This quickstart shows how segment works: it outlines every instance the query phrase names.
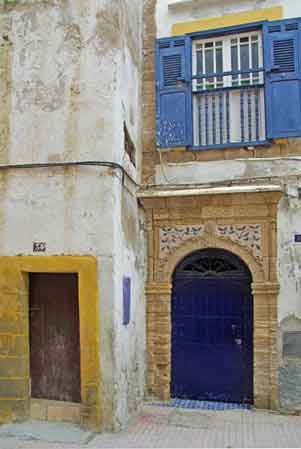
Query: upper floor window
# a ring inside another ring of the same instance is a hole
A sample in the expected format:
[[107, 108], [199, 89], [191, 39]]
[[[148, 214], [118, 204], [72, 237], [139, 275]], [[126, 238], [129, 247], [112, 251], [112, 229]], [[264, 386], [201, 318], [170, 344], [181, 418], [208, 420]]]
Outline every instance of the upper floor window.
[[[246, 33], [221, 37], [213, 39], [195, 40], [193, 43], [193, 76], [201, 76], [194, 83], [194, 90], [234, 86], [241, 86], [259, 83], [260, 77], [258, 72], [252, 72], [252, 69], [258, 69], [263, 66], [263, 60], [261, 32], [254, 32], [252, 33]], [[209, 75], [213, 73], [221, 74], [225, 72], [237, 72], [242, 71], [243, 73], [239, 75], [210, 77]]]
[[263, 65], [262, 39], [261, 32], [254, 32], [224, 36], [213, 39], [195, 40], [192, 46], [192, 72], [193, 114], [194, 124], [193, 128], [194, 140], [194, 146], [204, 148], [228, 145], [240, 143], [247, 145], [265, 141], [264, 88], [263, 90], [264, 81], [263, 72], [259, 70]]
[[157, 80], [157, 136], [158, 146], [165, 147], [186, 146], [192, 149], [200, 149], [239, 146], [252, 146], [267, 143], [273, 138], [301, 136], [301, 19], [286, 20], [241, 26], [236, 34], [234, 29], [228, 29], [221, 33], [217, 31], [176, 37], [157, 40], [157, 49], [156, 74]]

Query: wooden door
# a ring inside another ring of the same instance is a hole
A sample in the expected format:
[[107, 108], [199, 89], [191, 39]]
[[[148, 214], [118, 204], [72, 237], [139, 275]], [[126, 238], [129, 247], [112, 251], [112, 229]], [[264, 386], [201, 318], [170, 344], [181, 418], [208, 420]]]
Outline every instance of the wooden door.
[[171, 385], [172, 397], [242, 403], [253, 403], [253, 320], [251, 286], [246, 272], [236, 259], [221, 251], [212, 250], [201, 252], [186, 261], [184, 267], [174, 279], [172, 302], [172, 380]]
[[62, 401], [81, 402], [80, 388], [80, 346], [79, 323], [78, 280], [77, 274], [62, 274], [30, 273], [30, 353], [31, 397]]

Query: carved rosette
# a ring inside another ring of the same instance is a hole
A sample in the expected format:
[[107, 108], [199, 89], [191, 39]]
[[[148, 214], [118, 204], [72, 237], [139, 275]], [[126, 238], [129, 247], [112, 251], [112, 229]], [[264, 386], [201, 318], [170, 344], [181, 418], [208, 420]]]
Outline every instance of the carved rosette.
[[188, 240], [202, 236], [205, 228], [203, 225], [187, 225], [189, 226], [164, 227], [159, 230], [159, 238], [160, 242], [159, 253], [159, 260], [166, 260], [176, 249]]
[[230, 225], [216, 225], [216, 233], [218, 237], [230, 239], [232, 241], [244, 247], [250, 251], [256, 259], [261, 260], [262, 258], [262, 226], [259, 224], [250, 224]]

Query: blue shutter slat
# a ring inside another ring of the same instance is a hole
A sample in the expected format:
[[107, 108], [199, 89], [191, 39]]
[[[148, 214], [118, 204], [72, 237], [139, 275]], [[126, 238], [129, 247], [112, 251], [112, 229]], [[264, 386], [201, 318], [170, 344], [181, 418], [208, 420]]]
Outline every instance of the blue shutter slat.
[[223, 95], [221, 92], [219, 95], [219, 119], [220, 137], [220, 144], [224, 143], [223, 142]]
[[256, 139], [258, 142], [260, 138], [260, 134], [259, 111], [259, 106], [260, 92], [259, 88], [256, 88], [255, 95], [255, 113], [256, 131]]
[[181, 146], [188, 146], [192, 145], [192, 103], [191, 80], [191, 41], [189, 37], [183, 36], [177, 38], [161, 39], [157, 40], [156, 49], [156, 61], [157, 121], [157, 146], [164, 148], [169, 148]]
[[228, 90], [226, 93], [226, 115], [227, 133], [227, 141], [229, 144], [230, 140], [230, 95]]
[[265, 24], [263, 29], [264, 41], [264, 49], [266, 76], [266, 83], [265, 94], [267, 122], [267, 135], [268, 139], [286, 137], [296, 137], [301, 136], [301, 67], [300, 63], [301, 41], [301, 23], [300, 19], [289, 19]]

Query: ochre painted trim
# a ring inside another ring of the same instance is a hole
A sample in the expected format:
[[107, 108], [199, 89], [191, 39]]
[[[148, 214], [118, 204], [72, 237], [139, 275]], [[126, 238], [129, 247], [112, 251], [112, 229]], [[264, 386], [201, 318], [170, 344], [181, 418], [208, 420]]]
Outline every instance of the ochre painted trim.
[[277, 20], [283, 18], [283, 6], [278, 6], [275, 7], [248, 11], [226, 15], [218, 17], [180, 23], [177, 23], [172, 26], [172, 36], [174, 36], [201, 31], [209, 30], [240, 25], [255, 22], [266, 20]]
[[[92, 430], [101, 430], [101, 385], [99, 355], [100, 348], [99, 343], [100, 338], [98, 300], [97, 267], [96, 258], [88, 256], [27, 256], [11, 257], [5, 256], [0, 258], [0, 352], [7, 355], [8, 372], [12, 374], [7, 378], [0, 372], [0, 422], [19, 419], [29, 413], [29, 333], [28, 319], [29, 315], [28, 304], [29, 289], [28, 280], [28, 273], [34, 272], [53, 273], [77, 273], [79, 281], [80, 340], [81, 376], [81, 424]], [[16, 355], [22, 359], [27, 359], [27, 366], [19, 368], [10, 367], [9, 360], [12, 355]], [[22, 379], [15, 381], [12, 369], [21, 370]], [[22, 407], [17, 405], [16, 400], [28, 401]], [[8, 409], [4, 410], [1, 405], [1, 399], [5, 399], [5, 403]]]

